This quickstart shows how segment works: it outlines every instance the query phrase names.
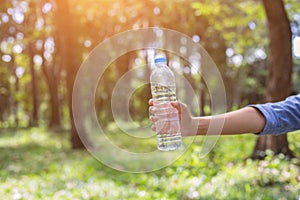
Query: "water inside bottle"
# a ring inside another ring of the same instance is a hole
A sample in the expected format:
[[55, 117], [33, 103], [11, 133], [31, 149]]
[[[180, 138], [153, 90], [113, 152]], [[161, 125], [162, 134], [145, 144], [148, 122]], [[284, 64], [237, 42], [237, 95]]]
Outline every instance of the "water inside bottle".
[[159, 150], [164, 151], [176, 150], [182, 148], [182, 139], [180, 129], [180, 124], [178, 116], [178, 111], [169, 103], [176, 100], [176, 85], [166, 86], [153, 83], [151, 85], [151, 90], [153, 99], [154, 107], [156, 107], [157, 112], [155, 114], [156, 117], [158, 117], [158, 121], [155, 123], [156, 127], [157, 146]]

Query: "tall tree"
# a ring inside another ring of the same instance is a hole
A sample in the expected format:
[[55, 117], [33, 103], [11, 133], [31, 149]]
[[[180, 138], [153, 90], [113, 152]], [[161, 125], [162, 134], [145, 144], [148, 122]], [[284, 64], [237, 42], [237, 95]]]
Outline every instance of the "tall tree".
[[[54, 54], [59, 53], [59, 48], [53, 48], [55, 46], [56, 38], [60, 38], [57, 34], [53, 29], [54, 29], [55, 25], [53, 17], [54, 12], [50, 12], [50, 9], [46, 11], [40, 8], [51, 5], [45, 1], [37, 1], [38, 6], [37, 13], [39, 19], [45, 23], [43, 31], [41, 33], [40, 40], [43, 45], [38, 53], [43, 59], [42, 67], [42, 71], [46, 81], [48, 88], [49, 94], [50, 116], [49, 123], [49, 127], [53, 129], [59, 129], [61, 126], [61, 109], [62, 105], [60, 104], [59, 97], [59, 85], [61, 84], [60, 80], [61, 72], [60, 63], [55, 61], [57, 59], [47, 59], [46, 55], [50, 53], [50, 52]], [[53, 42], [48, 42], [52, 39], [53, 37]], [[47, 45], [47, 43], [52, 43], [52, 45]], [[53, 30], [47, 32], [47, 29]], [[56, 50], [51, 50], [52, 48]]]
[[76, 75], [77, 72], [81, 63], [81, 57], [79, 51], [77, 39], [75, 34], [76, 32], [75, 24], [74, 22], [76, 18], [71, 16], [70, 8], [68, 0], [60, 1], [62, 0], [56, 0], [57, 9], [56, 13], [58, 36], [59, 34], [59, 47], [61, 51], [61, 59], [64, 66], [67, 74], [66, 79], [68, 98], [68, 102], [70, 119], [70, 124], [71, 144], [74, 149], [84, 148], [84, 144], [78, 134], [75, 124], [73, 115], [72, 106], [73, 100], [72, 102], [73, 87]]
[[32, 42], [31, 41], [28, 45], [29, 47], [30, 65], [31, 82], [32, 102], [33, 109], [32, 112], [32, 117], [30, 123], [31, 126], [36, 126], [38, 123], [38, 103], [37, 86], [36, 73], [34, 67], [34, 47]]
[[[29, 60], [30, 60], [29, 64], [31, 79], [31, 87], [32, 107], [32, 112], [30, 120], [30, 126], [36, 126], [38, 123], [38, 97], [37, 78], [37, 74], [36, 74], [34, 61], [35, 49], [34, 43], [35, 39], [34, 37], [31, 37], [30, 40], [27, 45]], [[32, 2], [29, 2], [29, 8], [33, 8], [29, 10], [28, 16], [25, 20], [24, 23], [28, 25], [34, 26], [35, 23], [37, 18], [36, 12], [37, 6], [36, 8], [36, 4], [34, 1], [30, 1]], [[29, 38], [33, 33], [34, 32], [38, 32], [34, 28], [30, 30], [26, 29], [22, 32], [26, 34], [24, 35]]]
[[[269, 45], [270, 54], [269, 52], [269, 59], [268, 74], [266, 94], [266, 101], [271, 102], [279, 101], [285, 99], [291, 92], [291, 85], [292, 63], [292, 49], [291, 42], [292, 34], [290, 28], [290, 23], [285, 10], [283, 0], [262, 0], [265, 10], [267, 18], [270, 42]], [[253, 154], [253, 158], [261, 158], [265, 156], [264, 152], [268, 149], [272, 150], [276, 154], [282, 153], [290, 157], [294, 156], [288, 146], [287, 134], [285, 134], [278, 136], [271, 136], [273, 135], [258, 137]]]
[[[59, 79], [59, 75], [60, 71], [56, 69], [58, 68], [58, 67], [55, 61], [47, 62], [45, 62], [45, 57], [44, 60], [42, 68], [43, 73], [48, 86], [50, 98], [50, 102], [51, 114], [50, 118], [49, 127], [55, 130], [55, 129], [59, 129], [61, 126], [61, 122], [60, 109], [61, 105], [60, 105], [58, 93]], [[44, 44], [41, 53], [41, 55], [43, 55], [45, 51]], [[43, 39], [43, 43], [45, 41], [44, 37]]]

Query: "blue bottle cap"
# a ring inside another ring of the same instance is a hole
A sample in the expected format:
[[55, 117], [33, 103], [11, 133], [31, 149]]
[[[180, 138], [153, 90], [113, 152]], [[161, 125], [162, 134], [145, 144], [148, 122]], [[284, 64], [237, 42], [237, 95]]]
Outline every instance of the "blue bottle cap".
[[167, 61], [165, 57], [158, 57], [160, 58], [155, 58], [154, 62], [157, 63], [166, 63]]

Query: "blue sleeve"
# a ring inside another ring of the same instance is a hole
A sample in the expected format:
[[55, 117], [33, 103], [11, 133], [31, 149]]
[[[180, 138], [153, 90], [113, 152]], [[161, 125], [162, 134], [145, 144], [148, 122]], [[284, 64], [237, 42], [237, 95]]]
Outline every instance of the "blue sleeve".
[[249, 106], [254, 107], [260, 111], [264, 116], [266, 120], [266, 124], [262, 132], [259, 133], [259, 135], [263, 135], [272, 134], [276, 135], [293, 131], [300, 129], [300, 94], [292, 96], [291, 96], [286, 99], [286, 100], [274, 103], [269, 103], [253, 105]]

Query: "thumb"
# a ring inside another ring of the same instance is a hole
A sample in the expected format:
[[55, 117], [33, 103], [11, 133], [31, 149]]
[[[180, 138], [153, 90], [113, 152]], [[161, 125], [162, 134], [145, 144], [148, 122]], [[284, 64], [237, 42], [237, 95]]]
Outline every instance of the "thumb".
[[171, 104], [173, 107], [177, 109], [180, 114], [181, 112], [181, 106], [179, 102], [177, 101], [172, 101]]

